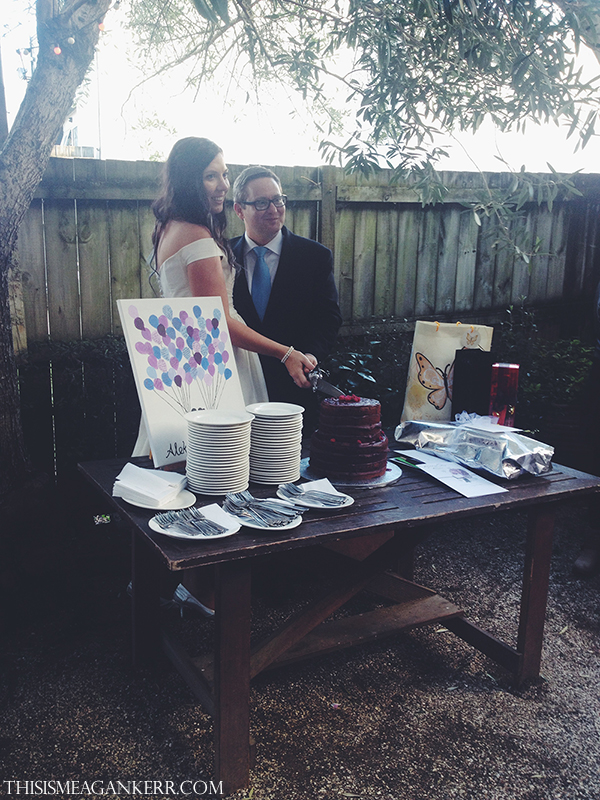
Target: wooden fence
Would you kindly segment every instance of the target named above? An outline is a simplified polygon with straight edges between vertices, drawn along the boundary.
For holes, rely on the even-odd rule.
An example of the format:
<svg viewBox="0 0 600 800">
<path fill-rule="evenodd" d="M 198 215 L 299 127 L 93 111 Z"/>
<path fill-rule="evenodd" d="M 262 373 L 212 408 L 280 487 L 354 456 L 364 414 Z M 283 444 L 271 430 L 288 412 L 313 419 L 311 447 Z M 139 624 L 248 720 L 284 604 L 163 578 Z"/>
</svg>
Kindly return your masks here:
<svg viewBox="0 0 600 800">
<path fill-rule="evenodd" d="M 540 305 L 577 301 L 587 296 L 600 276 L 600 176 L 582 176 L 578 183 L 585 197 L 556 203 L 551 211 L 531 205 L 519 231 L 531 242 L 540 237 L 541 247 L 530 268 L 508 248 L 493 247 L 496 236 L 492 222 L 484 216 L 481 227 L 461 202 L 471 200 L 483 184 L 477 173 L 442 173 L 449 194 L 445 203 L 422 208 L 411 187 L 390 185 L 388 172 L 368 180 L 333 168 L 275 167 L 289 198 L 286 223 L 296 233 L 322 241 L 334 251 L 336 276 L 345 330 L 358 330 L 365 320 L 412 321 L 417 318 L 484 318 L 526 298 L 529 304 Z M 120 332 L 116 299 L 153 296 L 147 260 L 153 221 L 150 205 L 157 193 L 160 167 L 158 163 L 53 159 L 22 227 L 19 242 L 21 276 L 16 283 L 17 306 L 21 290 L 25 326 L 18 331 L 20 349 L 28 342 L 76 340 Z M 230 235 L 241 234 L 242 225 L 229 206 Z M 492 187 L 507 181 L 506 174 L 487 175 Z M 242 167 L 231 167 L 233 179 Z"/>
<path fill-rule="evenodd" d="M 153 220 L 150 206 L 158 191 L 159 163 L 52 159 L 19 234 L 20 271 L 12 280 L 14 333 L 18 349 L 30 355 L 20 364 L 23 424 L 34 464 L 48 472 L 73 478 L 77 460 L 129 455 L 137 429 L 139 408 L 121 332 L 116 300 L 154 295 L 148 261 Z M 478 226 L 472 213 L 462 205 L 482 189 L 480 175 L 444 173 L 448 196 L 446 204 L 422 208 L 411 187 L 391 184 L 385 172 L 368 180 L 333 168 L 275 167 L 289 200 L 286 223 L 295 233 L 319 240 L 332 249 L 344 323 L 342 333 L 374 332 L 378 325 L 390 326 L 398 349 L 409 351 L 410 330 L 416 318 L 492 322 L 509 307 L 526 297 L 529 304 L 548 309 L 555 318 L 577 315 L 600 277 L 600 175 L 578 178 L 583 197 L 556 203 L 551 211 L 531 205 L 519 231 L 532 241 L 541 238 L 541 251 L 530 268 L 509 249 L 494 248 L 494 228 L 486 217 Z M 230 236 L 242 233 L 242 225 L 229 206 Z M 397 360 L 396 405 L 407 369 Z M 507 175 L 487 175 L 491 186 L 507 182 Z M 243 168 L 233 166 L 232 179 Z"/>
</svg>

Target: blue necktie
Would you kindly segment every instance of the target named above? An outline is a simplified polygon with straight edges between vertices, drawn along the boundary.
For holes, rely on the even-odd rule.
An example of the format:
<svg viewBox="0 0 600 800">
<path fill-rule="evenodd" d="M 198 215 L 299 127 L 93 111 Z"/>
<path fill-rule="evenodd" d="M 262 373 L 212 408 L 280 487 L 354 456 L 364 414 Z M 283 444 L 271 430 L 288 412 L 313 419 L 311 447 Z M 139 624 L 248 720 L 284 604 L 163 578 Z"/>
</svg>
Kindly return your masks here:
<svg viewBox="0 0 600 800">
<path fill-rule="evenodd" d="M 256 309 L 261 321 L 263 320 L 270 294 L 271 288 L 271 281 L 269 269 L 265 260 L 265 254 L 268 249 L 262 246 L 254 247 L 256 258 L 252 280 L 252 298 Z"/>
</svg>

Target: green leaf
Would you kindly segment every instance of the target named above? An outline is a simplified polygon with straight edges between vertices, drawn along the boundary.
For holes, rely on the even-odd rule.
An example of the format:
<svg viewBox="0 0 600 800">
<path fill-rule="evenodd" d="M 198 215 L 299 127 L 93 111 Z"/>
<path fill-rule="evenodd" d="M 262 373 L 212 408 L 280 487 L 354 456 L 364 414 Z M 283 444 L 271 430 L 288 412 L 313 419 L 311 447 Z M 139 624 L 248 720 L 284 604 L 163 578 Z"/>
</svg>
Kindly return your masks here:
<svg viewBox="0 0 600 800">
<path fill-rule="evenodd" d="M 218 18 L 213 9 L 205 0 L 190 0 L 196 9 L 200 16 L 212 23 L 217 24 L 218 22 Z"/>
<path fill-rule="evenodd" d="M 230 22 L 228 7 L 228 0 L 210 0 L 215 11 L 222 21 L 226 23 Z"/>
</svg>

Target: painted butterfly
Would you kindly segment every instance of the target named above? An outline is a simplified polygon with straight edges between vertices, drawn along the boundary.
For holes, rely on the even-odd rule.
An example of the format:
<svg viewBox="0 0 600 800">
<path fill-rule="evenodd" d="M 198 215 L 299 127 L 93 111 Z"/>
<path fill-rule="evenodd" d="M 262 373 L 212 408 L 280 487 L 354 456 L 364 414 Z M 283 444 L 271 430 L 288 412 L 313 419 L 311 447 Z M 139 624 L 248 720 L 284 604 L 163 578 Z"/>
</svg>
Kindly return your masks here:
<svg viewBox="0 0 600 800">
<path fill-rule="evenodd" d="M 418 378 L 419 383 L 426 389 L 431 390 L 427 397 L 428 402 L 439 410 L 443 409 L 448 399 L 452 401 L 452 394 L 454 370 L 454 360 L 451 364 L 447 365 L 445 370 L 434 366 L 422 353 L 416 353 L 415 356 L 419 367 Z"/>
</svg>

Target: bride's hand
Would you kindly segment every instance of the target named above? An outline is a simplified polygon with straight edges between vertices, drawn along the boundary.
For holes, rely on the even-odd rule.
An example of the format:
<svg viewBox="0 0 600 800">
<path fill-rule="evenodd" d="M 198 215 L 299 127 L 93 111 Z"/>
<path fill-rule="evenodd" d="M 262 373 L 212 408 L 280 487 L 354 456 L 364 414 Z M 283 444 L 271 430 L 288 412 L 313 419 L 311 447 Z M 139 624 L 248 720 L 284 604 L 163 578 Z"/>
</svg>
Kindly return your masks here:
<svg viewBox="0 0 600 800">
<path fill-rule="evenodd" d="M 306 379 L 306 374 L 312 370 L 317 365 L 312 363 L 311 359 L 299 351 L 293 349 L 284 364 L 290 376 L 298 387 L 307 389 L 311 387 L 311 383 Z"/>
</svg>

